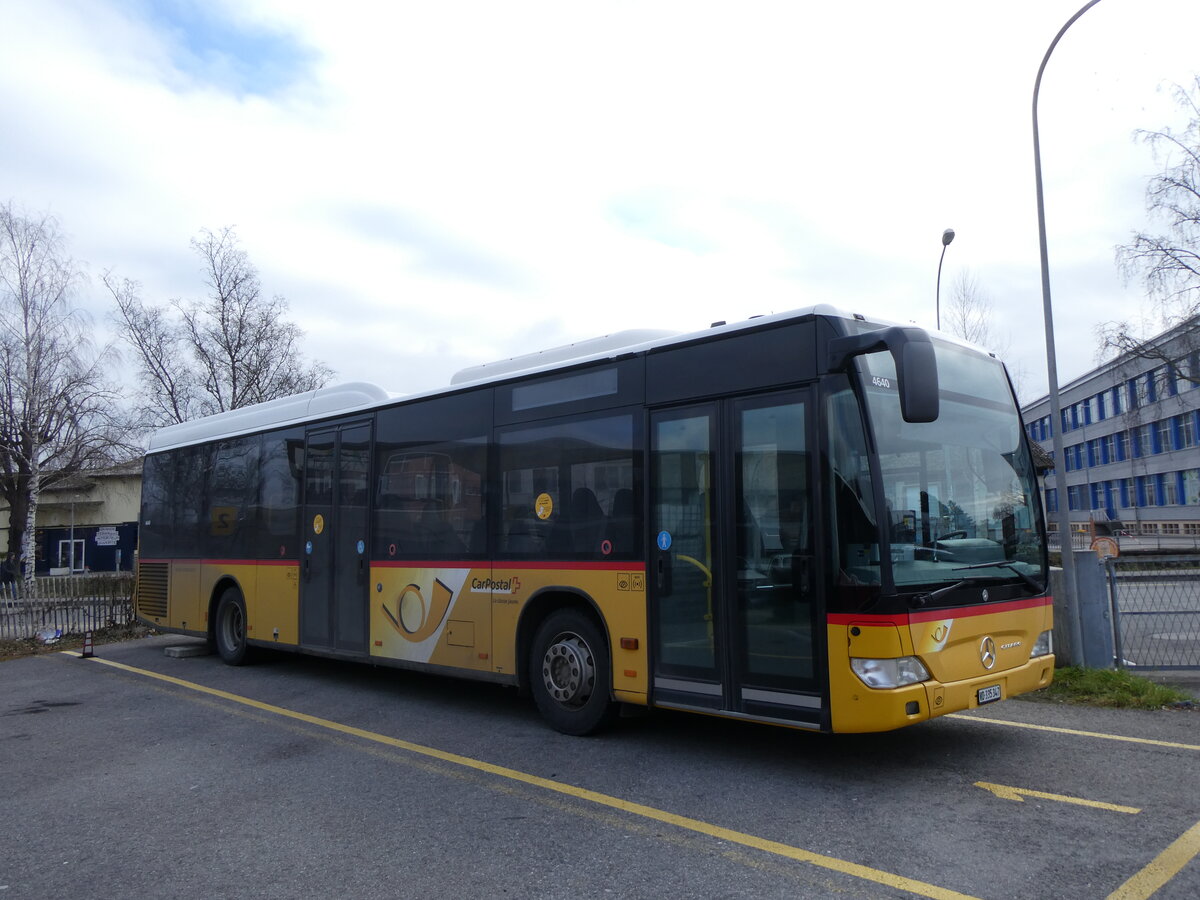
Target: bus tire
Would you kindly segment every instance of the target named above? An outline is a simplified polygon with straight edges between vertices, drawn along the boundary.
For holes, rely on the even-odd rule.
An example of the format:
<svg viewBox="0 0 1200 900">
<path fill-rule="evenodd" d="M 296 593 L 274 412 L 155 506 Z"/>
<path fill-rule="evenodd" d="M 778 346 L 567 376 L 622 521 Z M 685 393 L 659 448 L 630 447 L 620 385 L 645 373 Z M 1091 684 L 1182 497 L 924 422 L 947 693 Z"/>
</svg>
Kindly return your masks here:
<svg viewBox="0 0 1200 900">
<path fill-rule="evenodd" d="M 539 711 L 555 730 L 568 735 L 591 735 L 611 722 L 618 710 L 610 695 L 610 662 L 607 644 L 601 631 L 589 617 L 575 609 L 561 609 L 548 616 L 538 629 L 533 642 L 529 662 L 530 686 Z"/>
<path fill-rule="evenodd" d="M 236 666 L 246 663 L 250 655 L 247 637 L 245 602 L 237 588 L 229 587 L 222 593 L 217 605 L 214 627 L 214 637 L 217 653 L 226 664 Z"/>
</svg>

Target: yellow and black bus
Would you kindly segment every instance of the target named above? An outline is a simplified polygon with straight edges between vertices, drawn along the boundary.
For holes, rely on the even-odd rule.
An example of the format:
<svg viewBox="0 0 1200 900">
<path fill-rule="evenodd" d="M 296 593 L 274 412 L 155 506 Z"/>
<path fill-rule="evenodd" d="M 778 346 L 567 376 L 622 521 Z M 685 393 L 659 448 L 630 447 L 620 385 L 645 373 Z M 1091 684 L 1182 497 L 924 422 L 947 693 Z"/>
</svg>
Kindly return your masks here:
<svg viewBox="0 0 1200 900">
<path fill-rule="evenodd" d="M 264 646 L 500 682 L 529 691 L 551 726 L 571 735 L 596 731 L 624 704 L 678 709 L 823 731 L 884 731 L 1048 685 L 1054 668 L 1045 533 L 1032 460 L 1008 376 L 996 358 L 949 338 L 820 307 L 680 335 L 628 332 L 460 372 L 447 389 L 400 398 L 365 383 L 327 388 L 162 429 L 153 435 L 144 467 L 137 597 L 138 617 L 155 628 L 208 638 L 231 665 Z"/>
</svg>

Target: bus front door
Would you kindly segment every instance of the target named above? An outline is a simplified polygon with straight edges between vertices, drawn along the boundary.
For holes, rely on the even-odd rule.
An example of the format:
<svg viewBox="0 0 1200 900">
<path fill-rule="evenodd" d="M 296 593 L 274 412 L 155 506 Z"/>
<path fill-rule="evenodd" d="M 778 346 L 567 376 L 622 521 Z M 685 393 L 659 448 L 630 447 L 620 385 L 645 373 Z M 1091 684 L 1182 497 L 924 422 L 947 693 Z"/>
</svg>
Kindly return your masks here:
<svg viewBox="0 0 1200 900">
<path fill-rule="evenodd" d="M 811 402 L 806 391 L 794 391 L 653 413 L 652 424 L 650 580 L 654 631 L 654 702 L 658 705 L 717 710 L 737 715 L 820 726 L 822 710 L 813 590 L 817 583 L 813 547 Z"/>
<path fill-rule="evenodd" d="M 368 512 L 371 424 L 369 422 L 314 429 L 307 431 L 304 473 L 304 541 L 300 585 L 300 617 L 302 647 L 365 654 L 367 647 L 367 617 L 369 566 Z"/>
</svg>

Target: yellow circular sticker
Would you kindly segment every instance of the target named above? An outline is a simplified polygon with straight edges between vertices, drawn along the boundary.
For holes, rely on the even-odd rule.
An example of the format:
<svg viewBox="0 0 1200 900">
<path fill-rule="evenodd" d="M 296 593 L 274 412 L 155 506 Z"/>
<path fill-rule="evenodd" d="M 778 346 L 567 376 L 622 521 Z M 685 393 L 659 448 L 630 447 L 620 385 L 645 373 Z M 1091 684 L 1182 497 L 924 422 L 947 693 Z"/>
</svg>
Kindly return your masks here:
<svg viewBox="0 0 1200 900">
<path fill-rule="evenodd" d="M 548 519 L 553 514 L 553 501 L 551 497 L 548 493 L 541 493 L 537 498 L 535 504 L 535 511 L 538 518 L 542 520 Z"/>
<path fill-rule="evenodd" d="M 324 519 L 321 514 L 317 514 L 314 518 L 313 523 L 313 529 L 315 534 L 320 535 L 324 529 Z"/>
</svg>

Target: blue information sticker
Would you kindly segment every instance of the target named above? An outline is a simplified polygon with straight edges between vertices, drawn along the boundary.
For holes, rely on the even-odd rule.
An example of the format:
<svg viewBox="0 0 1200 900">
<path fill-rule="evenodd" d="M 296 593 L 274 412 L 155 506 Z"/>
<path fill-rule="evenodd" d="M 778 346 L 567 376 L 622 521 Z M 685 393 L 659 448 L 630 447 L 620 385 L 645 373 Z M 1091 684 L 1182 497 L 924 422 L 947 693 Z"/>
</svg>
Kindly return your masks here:
<svg viewBox="0 0 1200 900">
<path fill-rule="evenodd" d="M 363 540 L 359 540 L 356 546 L 358 554 L 361 555 L 365 552 L 365 544 Z"/>
<path fill-rule="evenodd" d="M 669 550 L 672 544 L 672 537 L 670 532 L 664 530 L 659 533 L 657 537 L 657 546 L 664 551 Z"/>
<path fill-rule="evenodd" d="M 307 540 L 305 547 L 305 554 L 311 555 L 313 548 L 312 542 Z"/>
</svg>

